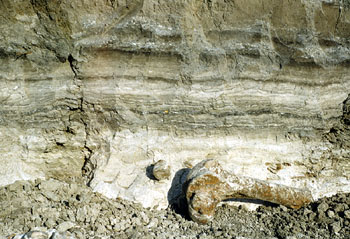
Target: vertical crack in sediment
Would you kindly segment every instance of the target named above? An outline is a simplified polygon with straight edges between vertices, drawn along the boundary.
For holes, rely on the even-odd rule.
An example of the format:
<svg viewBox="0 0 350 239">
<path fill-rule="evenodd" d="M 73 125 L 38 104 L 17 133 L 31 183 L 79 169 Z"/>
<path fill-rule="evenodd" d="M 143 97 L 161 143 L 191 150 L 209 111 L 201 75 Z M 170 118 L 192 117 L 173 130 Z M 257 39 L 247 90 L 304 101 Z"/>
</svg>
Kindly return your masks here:
<svg viewBox="0 0 350 239">
<path fill-rule="evenodd" d="M 343 8 L 342 6 L 343 4 L 341 0 L 339 3 L 339 13 L 336 21 L 334 33 L 336 34 L 338 29 L 338 25 L 342 14 L 342 8 Z"/>
<path fill-rule="evenodd" d="M 89 185 L 90 181 L 91 181 L 93 176 L 92 171 L 93 173 L 94 166 L 91 162 L 90 159 L 93 153 L 92 149 L 88 147 L 88 142 L 87 144 L 89 133 L 88 127 L 89 127 L 87 118 L 88 118 L 84 108 L 84 100 L 83 93 L 81 87 L 79 72 L 78 62 L 71 54 L 68 56 L 68 60 L 72 71 L 74 75 L 73 80 L 74 85 L 76 86 L 78 90 L 76 94 L 78 95 L 78 109 L 80 116 L 80 118 L 79 116 L 81 122 L 84 126 L 85 138 L 83 149 L 84 158 L 84 162 L 81 171 L 82 169 L 82 176 L 85 180 L 86 184 Z"/>
<path fill-rule="evenodd" d="M 75 83 L 78 76 L 78 71 L 77 62 L 73 57 L 71 54 L 68 56 L 68 60 L 72 71 L 74 75 L 74 81 Z M 79 88 L 80 90 L 80 87 L 81 86 L 77 85 Z"/>
<path fill-rule="evenodd" d="M 90 186 L 90 183 L 93 178 L 94 175 L 93 174 L 95 167 L 95 166 L 91 161 L 91 157 L 93 154 L 93 150 L 87 145 L 89 133 L 87 120 L 85 118 L 85 112 L 82 107 L 82 115 L 81 119 L 83 124 L 84 124 L 85 135 L 84 150 L 83 148 L 84 157 L 84 161 L 81 171 L 82 169 L 82 176 L 85 180 L 86 185 Z M 81 103 L 81 107 L 82 105 L 83 107 L 83 97 Z"/>
</svg>

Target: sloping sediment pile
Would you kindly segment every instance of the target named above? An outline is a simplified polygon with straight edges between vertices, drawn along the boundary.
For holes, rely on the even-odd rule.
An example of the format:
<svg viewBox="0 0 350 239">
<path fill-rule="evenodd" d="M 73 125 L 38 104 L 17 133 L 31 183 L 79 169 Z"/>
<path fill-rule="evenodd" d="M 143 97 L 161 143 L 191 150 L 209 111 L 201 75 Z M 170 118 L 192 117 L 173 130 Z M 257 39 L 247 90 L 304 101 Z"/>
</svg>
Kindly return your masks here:
<svg viewBox="0 0 350 239">
<path fill-rule="evenodd" d="M 235 207 L 224 204 L 218 207 L 214 220 L 205 225 L 198 224 L 169 208 L 165 210 L 154 210 L 146 209 L 139 205 L 122 200 L 110 200 L 97 193 L 93 193 L 90 189 L 79 182 L 73 180 L 68 183 L 55 180 L 37 181 L 19 181 L 14 184 L 0 188 L 0 238 L 30 238 L 34 239 L 43 238 L 59 239 L 64 238 L 272 238 L 347 238 L 350 234 L 350 198 L 348 194 L 339 194 L 330 198 L 324 198 L 298 210 L 287 209 L 286 207 L 274 205 L 262 206 L 256 211 L 248 211 L 242 207 Z M 24 237 L 26 232 L 28 237 Z"/>
</svg>

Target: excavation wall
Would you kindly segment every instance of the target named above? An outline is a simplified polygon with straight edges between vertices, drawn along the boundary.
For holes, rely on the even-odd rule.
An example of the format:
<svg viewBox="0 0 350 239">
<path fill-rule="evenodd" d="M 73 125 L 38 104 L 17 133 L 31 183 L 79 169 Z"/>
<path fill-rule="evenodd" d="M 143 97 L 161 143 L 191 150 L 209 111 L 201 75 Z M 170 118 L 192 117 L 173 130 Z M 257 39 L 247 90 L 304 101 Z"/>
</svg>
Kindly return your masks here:
<svg viewBox="0 0 350 239">
<path fill-rule="evenodd" d="M 119 197 L 142 203 L 146 207 L 165 207 L 177 197 L 188 168 L 207 158 L 218 159 L 225 169 L 233 173 L 276 182 L 291 186 L 309 188 L 315 197 L 341 192 L 350 192 L 350 13 L 348 0 L 191 0 L 167 1 L 145 0 L 63 0 L 59 1 L 37 0 L 0 0 L 0 185 L 10 184 L 19 179 L 85 177 L 87 183 L 92 189 L 112 198 Z M 164 159 L 170 166 L 171 177 L 160 181 L 154 180 L 150 172 L 151 164 Z"/>
</svg>

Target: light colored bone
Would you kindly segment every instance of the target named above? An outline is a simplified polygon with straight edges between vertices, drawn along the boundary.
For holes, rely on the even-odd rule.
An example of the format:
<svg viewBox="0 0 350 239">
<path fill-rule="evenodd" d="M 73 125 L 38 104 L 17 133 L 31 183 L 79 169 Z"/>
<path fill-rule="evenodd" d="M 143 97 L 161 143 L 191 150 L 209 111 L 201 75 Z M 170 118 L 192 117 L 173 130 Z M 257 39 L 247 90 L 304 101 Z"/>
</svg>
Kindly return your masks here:
<svg viewBox="0 0 350 239">
<path fill-rule="evenodd" d="M 188 205 L 189 214 L 192 219 L 193 220 L 199 223 L 206 223 L 214 217 L 216 205 L 225 199 L 236 198 L 257 199 L 279 204 L 295 209 L 297 209 L 306 204 L 310 203 L 312 200 L 312 195 L 310 191 L 306 189 L 299 189 L 252 178 L 231 174 L 224 170 L 217 161 L 210 159 L 201 162 L 191 169 L 184 185 L 184 190 Z"/>
</svg>

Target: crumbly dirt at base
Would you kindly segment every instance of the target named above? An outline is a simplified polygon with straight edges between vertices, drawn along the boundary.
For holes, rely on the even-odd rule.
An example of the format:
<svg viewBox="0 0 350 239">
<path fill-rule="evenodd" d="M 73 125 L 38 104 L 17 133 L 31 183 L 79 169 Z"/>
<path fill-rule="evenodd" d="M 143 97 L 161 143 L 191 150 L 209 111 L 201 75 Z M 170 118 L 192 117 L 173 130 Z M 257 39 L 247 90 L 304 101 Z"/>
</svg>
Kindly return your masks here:
<svg viewBox="0 0 350 239">
<path fill-rule="evenodd" d="M 305 238 L 350 238 L 350 199 L 349 194 L 339 194 L 329 198 L 324 198 L 298 210 L 289 209 L 283 206 L 272 205 L 259 207 L 257 211 L 248 211 L 241 207 L 235 207 L 224 204 L 217 208 L 215 219 L 206 225 L 201 225 L 191 221 L 184 215 L 179 214 L 180 208 L 161 210 L 152 210 L 146 209 L 137 204 L 118 199 L 114 200 L 108 199 L 93 191 L 82 183 L 74 180 L 68 183 L 51 179 L 46 181 L 38 180 L 33 182 L 27 181 L 20 181 L 8 186 L 0 188 L 0 238 L 25 238 L 40 239 L 49 238 L 53 239 L 74 238 L 157 238 L 161 239 L 178 238 L 235 238 L 239 239 L 248 238 L 284 238 L 288 239 Z"/>
</svg>

